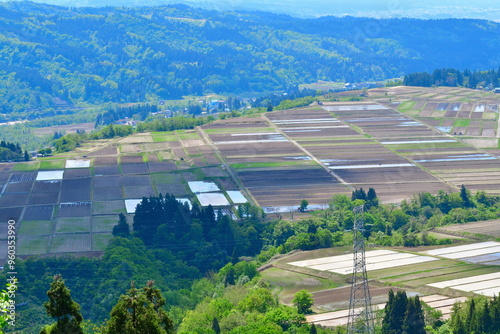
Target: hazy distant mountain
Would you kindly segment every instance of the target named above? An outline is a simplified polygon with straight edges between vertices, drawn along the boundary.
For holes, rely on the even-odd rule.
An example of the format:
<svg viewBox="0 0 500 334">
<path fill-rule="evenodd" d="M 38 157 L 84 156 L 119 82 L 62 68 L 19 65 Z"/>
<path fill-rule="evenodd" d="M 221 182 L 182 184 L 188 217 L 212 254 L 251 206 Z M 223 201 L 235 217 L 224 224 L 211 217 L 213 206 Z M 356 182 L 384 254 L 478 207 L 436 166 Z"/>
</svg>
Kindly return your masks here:
<svg viewBox="0 0 500 334">
<path fill-rule="evenodd" d="M 476 18 L 500 21 L 500 2 L 488 0 L 442 0 L 438 2 L 434 0 L 350 0 L 315 0 L 311 1 L 295 0 L 287 0 L 285 5 L 280 0 L 143 0 L 34 0 L 34 2 L 77 7 L 87 6 L 91 7 L 110 6 L 152 6 L 181 3 L 196 7 L 220 10 L 257 10 L 288 14 L 297 17 L 315 17 L 327 15 L 344 15 L 374 17 L 402 17 L 425 18 Z"/>
</svg>

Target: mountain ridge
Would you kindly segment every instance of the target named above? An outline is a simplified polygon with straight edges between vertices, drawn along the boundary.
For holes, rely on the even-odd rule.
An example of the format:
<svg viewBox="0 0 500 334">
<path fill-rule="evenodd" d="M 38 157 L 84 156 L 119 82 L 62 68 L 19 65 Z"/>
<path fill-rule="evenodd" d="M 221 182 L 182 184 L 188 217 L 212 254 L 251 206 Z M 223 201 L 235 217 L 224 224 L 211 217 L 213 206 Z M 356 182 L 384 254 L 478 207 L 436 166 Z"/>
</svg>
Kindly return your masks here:
<svg viewBox="0 0 500 334">
<path fill-rule="evenodd" d="M 286 15 L 260 12 L 222 12 L 193 8 L 183 5 L 134 8 L 113 7 L 93 8 L 70 8 L 26 2 L 0 3 L 0 76 L 2 80 L 0 84 L 0 112 L 12 118 L 35 114 L 39 117 L 53 113 L 61 105 L 100 105 L 104 103 L 153 102 L 209 93 L 256 96 L 319 80 L 353 82 L 380 80 L 402 76 L 409 73 L 448 67 L 475 70 L 486 70 L 500 66 L 496 52 L 499 46 L 500 24 L 484 20 L 452 19 L 440 20 L 386 19 L 322 17 L 315 19 L 298 19 Z"/>
</svg>

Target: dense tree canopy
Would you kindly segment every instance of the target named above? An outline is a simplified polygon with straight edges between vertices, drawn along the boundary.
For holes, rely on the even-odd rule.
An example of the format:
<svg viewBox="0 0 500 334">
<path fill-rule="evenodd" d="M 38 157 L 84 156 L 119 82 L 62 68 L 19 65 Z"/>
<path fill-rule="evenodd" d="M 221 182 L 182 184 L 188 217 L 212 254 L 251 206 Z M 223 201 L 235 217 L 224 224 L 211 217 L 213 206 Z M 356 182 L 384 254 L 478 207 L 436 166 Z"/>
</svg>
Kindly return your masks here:
<svg viewBox="0 0 500 334">
<path fill-rule="evenodd" d="M 272 91 L 282 91 L 301 83 L 322 80 L 353 82 L 380 80 L 445 66 L 478 70 L 498 66 L 495 41 L 499 33 L 499 23 L 476 20 L 436 20 L 390 19 L 376 21 L 370 18 L 338 17 L 324 17 L 313 19 L 301 19 L 261 12 L 219 12 L 174 5 L 155 7 L 137 7 L 67 8 L 28 2 L 13 1 L 0 4 L 0 101 L 0 114 L 16 115 L 29 114 L 31 119 L 80 111 L 76 106 L 112 102 L 124 103 L 169 100 L 188 95 L 200 95 L 204 93 L 263 94 Z M 110 118 L 104 116 L 102 124 L 107 124 Z M 378 28 L 372 31 L 364 31 L 374 25 Z"/>
</svg>

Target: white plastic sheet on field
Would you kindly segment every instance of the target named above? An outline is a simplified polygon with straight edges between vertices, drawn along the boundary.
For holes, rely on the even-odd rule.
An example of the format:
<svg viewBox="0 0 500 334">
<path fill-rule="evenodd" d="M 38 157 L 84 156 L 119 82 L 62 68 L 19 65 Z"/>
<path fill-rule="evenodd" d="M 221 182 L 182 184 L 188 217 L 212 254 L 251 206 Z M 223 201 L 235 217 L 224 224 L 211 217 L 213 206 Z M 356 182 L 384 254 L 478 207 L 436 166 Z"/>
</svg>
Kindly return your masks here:
<svg viewBox="0 0 500 334">
<path fill-rule="evenodd" d="M 89 168 L 90 166 L 90 160 L 66 160 L 66 163 L 65 168 Z"/>
<path fill-rule="evenodd" d="M 39 171 L 36 178 L 37 181 L 56 180 L 62 180 L 63 178 L 64 170 L 55 170 L 51 171 Z"/>
</svg>

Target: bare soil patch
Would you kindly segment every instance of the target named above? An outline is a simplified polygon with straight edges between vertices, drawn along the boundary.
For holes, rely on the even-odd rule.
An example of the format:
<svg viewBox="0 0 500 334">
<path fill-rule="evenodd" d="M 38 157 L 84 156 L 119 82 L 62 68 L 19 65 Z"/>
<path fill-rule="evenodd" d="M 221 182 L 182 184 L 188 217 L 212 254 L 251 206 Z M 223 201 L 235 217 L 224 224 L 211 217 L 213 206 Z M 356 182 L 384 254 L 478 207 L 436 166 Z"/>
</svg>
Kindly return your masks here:
<svg viewBox="0 0 500 334">
<path fill-rule="evenodd" d="M 90 192 L 91 178 L 82 178 L 80 179 L 63 180 L 61 191 L 61 202 L 75 202 L 90 201 Z"/>
<path fill-rule="evenodd" d="M 14 166 L 16 164 L 14 163 L 0 163 L 0 172 L 10 172 Z"/>
<path fill-rule="evenodd" d="M 12 208 L 0 208 L 0 221 L 3 222 L 7 222 L 7 221 L 12 219 L 16 221 L 16 222 L 19 221 L 23 208 L 24 207 L 16 207 Z"/>
<path fill-rule="evenodd" d="M 23 218 L 23 220 L 52 220 L 53 208 L 54 210 L 53 205 L 46 205 L 44 206 L 30 206 L 26 208 Z"/>
<path fill-rule="evenodd" d="M 88 156 L 94 157 L 101 156 L 117 155 L 117 148 L 112 146 L 107 146 L 105 147 L 104 147 L 89 153 Z"/>
<path fill-rule="evenodd" d="M 78 169 L 66 169 L 64 173 L 63 179 L 86 178 L 88 178 L 91 176 L 90 173 L 90 169 L 88 168 L 80 168 Z"/>
<path fill-rule="evenodd" d="M 181 196 L 185 195 L 189 193 L 186 188 L 184 184 L 159 184 L 155 186 L 157 187 L 158 193 L 164 194 L 162 195 L 168 194 L 172 194 L 176 196 Z"/>
<path fill-rule="evenodd" d="M 117 165 L 112 165 L 114 166 L 97 166 L 94 168 L 94 172 L 96 176 L 103 175 L 115 175 L 119 174 L 119 170 Z"/>
<path fill-rule="evenodd" d="M 134 186 L 124 187 L 124 190 L 125 198 L 139 198 L 152 196 L 156 196 L 156 194 L 152 186 L 150 185 L 148 186 Z"/>
<path fill-rule="evenodd" d="M 93 184 L 94 188 L 109 187 L 121 187 L 122 185 L 122 176 L 117 175 L 114 175 L 110 176 L 95 176 L 93 179 Z"/>
<path fill-rule="evenodd" d="M 123 177 L 123 185 L 126 186 L 150 186 L 151 184 L 149 175 L 129 175 L 131 176 Z"/>
<path fill-rule="evenodd" d="M 83 217 L 90 216 L 91 214 L 91 203 L 89 202 L 72 202 L 68 203 L 61 203 L 59 207 L 58 213 L 58 217 Z"/>
<path fill-rule="evenodd" d="M 120 187 L 102 187 L 96 188 L 97 187 L 93 188 L 93 197 L 92 197 L 94 201 L 102 201 L 107 200 L 122 199 L 123 197 L 122 188 Z"/>
<path fill-rule="evenodd" d="M 122 174 L 142 174 L 149 173 L 148 167 L 146 163 L 138 163 L 136 164 L 122 164 Z"/>
<path fill-rule="evenodd" d="M 5 189 L 4 193 L 26 193 L 30 192 L 33 186 L 34 181 L 23 181 L 25 182 L 12 183 L 8 183 Z"/>
<path fill-rule="evenodd" d="M 144 162 L 143 159 L 142 155 L 135 155 L 123 156 L 123 154 L 120 158 L 122 164 L 133 164 L 142 163 Z"/>
<path fill-rule="evenodd" d="M 29 197 L 28 205 L 54 204 L 58 202 L 59 198 L 59 192 L 32 192 Z"/>
<path fill-rule="evenodd" d="M 0 197 L 0 207 L 10 207 L 23 206 L 27 204 L 29 195 L 28 193 L 15 193 L 13 194 L 2 194 Z"/>
<path fill-rule="evenodd" d="M 117 165 L 117 157 L 97 157 L 95 158 L 94 159 L 94 165 L 97 166 L 104 165 L 102 166 L 113 165 Z"/>
<path fill-rule="evenodd" d="M 149 162 L 148 165 L 149 171 L 153 173 L 156 172 L 165 172 L 177 170 L 177 166 L 172 162 Z"/>
</svg>

